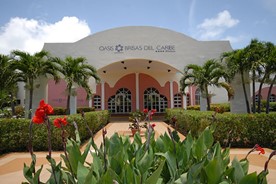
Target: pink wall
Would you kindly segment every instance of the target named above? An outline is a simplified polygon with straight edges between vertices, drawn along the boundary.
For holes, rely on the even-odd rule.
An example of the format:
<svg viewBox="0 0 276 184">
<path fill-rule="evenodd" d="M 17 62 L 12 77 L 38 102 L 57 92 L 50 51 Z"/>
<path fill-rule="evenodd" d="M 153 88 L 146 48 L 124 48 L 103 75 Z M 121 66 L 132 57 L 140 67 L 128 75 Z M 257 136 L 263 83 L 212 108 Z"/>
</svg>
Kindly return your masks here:
<svg viewBox="0 0 276 184">
<path fill-rule="evenodd" d="M 62 79 L 59 83 L 55 84 L 54 80 L 49 80 L 48 83 L 48 104 L 49 104 L 54 107 L 66 107 L 67 99 L 67 94 L 65 90 L 66 88 L 66 82 L 63 80 Z M 78 88 L 77 91 L 77 106 L 80 107 L 88 107 L 89 105 L 88 99 L 87 101 L 86 99 L 86 93 L 84 89 L 80 88 Z"/>
</svg>

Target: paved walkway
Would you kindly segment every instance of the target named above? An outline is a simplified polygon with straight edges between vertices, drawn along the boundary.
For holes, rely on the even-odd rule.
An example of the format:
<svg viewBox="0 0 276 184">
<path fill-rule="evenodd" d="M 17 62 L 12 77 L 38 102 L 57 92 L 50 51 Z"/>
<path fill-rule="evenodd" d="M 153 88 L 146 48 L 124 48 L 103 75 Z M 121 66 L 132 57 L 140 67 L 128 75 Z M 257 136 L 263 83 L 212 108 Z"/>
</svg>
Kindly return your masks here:
<svg viewBox="0 0 276 184">
<path fill-rule="evenodd" d="M 11 153 L 0 157 L 0 183 L 17 184 L 21 183 L 22 181 L 26 181 L 23 175 L 23 167 L 24 163 L 30 166 L 31 159 L 29 153 Z M 265 149 L 266 152 L 265 155 L 259 155 L 255 153 L 250 154 L 249 159 L 250 163 L 249 172 L 257 171 L 257 174 L 263 170 L 263 166 L 268 157 L 271 152 L 269 149 Z M 107 136 L 110 137 L 116 132 L 122 135 L 130 135 L 128 128 L 129 123 L 125 122 L 110 123 L 105 127 L 107 130 Z M 36 152 L 37 160 L 37 166 L 44 165 L 43 170 L 41 174 L 41 179 L 44 183 L 50 175 L 46 168 L 49 168 L 48 161 L 46 160 L 46 156 L 49 152 Z M 270 172 L 268 176 L 268 183 L 272 184 L 276 183 L 276 159 L 274 156 L 269 164 L 269 170 Z M 232 160 L 236 155 L 239 159 L 244 158 L 250 149 L 231 149 L 230 154 Z M 157 126 L 155 128 L 155 136 L 157 137 L 162 134 L 166 132 L 168 125 L 163 122 L 155 122 Z M 95 143 L 100 146 L 102 139 L 101 130 L 95 136 Z M 60 154 L 63 152 L 54 152 L 53 157 L 57 161 L 61 161 Z M 182 140 L 186 137 L 180 134 L 179 135 Z M 90 157 L 88 161 L 92 158 Z"/>
</svg>

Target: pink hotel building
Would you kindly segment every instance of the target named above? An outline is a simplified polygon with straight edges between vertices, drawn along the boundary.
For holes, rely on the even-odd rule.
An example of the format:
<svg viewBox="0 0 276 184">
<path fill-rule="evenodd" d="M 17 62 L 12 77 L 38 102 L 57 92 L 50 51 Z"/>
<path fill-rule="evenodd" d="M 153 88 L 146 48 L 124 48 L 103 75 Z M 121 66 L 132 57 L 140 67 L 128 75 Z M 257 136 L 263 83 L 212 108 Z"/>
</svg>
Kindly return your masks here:
<svg viewBox="0 0 276 184">
<path fill-rule="evenodd" d="M 218 59 L 223 52 L 232 50 L 229 41 L 199 41 L 180 33 L 166 29 L 153 27 L 141 26 L 133 26 L 112 29 L 93 34 L 73 43 L 45 43 L 43 49 L 50 52 L 51 55 L 63 58 L 67 56 L 78 57 L 85 57 L 88 63 L 95 67 L 102 82 L 96 83 L 92 78 L 89 82 L 94 94 L 91 100 L 86 100 L 86 94 L 83 89 L 76 87 L 76 96 L 72 96 L 71 106 L 71 111 L 75 111 L 76 107 L 94 107 L 101 110 L 105 109 L 110 111 L 113 114 L 125 114 L 137 110 L 146 108 L 153 109 L 157 109 L 157 112 L 161 113 L 167 108 L 181 107 L 186 108 L 187 105 L 191 105 L 200 104 L 204 106 L 206 100 L 202 99 L 198 90 L 194 87 L 188 88 L 186 97 L 180 93 L 180 86 L 179 81 L 182 75 L 182 71 L 187 64 L 196 64 L 200 65 L 209 59 Z M 56 85 L 52 79 L 44 78 L 39 80 L 40 88 L 35 92 L 34 107 L 38 104 L 40 99 L 43 98 L 50 104 L 55 107 L 65 107 L 67 98 L 65 90 L 66 83 L 62 81 Z M 231 101 L 231 105 L 235 107 L 235 112 L 240 112 L 245 111 L 245 107 L 241 90 L 239 81 L 233 82 L 236 92 L 235 98 Z M 215 94 L 212 98 L 212 103 L 220 103 L 228 101 L 226 91 L 218 88 L 211 88 L 211 93 Z"/>
</svg>

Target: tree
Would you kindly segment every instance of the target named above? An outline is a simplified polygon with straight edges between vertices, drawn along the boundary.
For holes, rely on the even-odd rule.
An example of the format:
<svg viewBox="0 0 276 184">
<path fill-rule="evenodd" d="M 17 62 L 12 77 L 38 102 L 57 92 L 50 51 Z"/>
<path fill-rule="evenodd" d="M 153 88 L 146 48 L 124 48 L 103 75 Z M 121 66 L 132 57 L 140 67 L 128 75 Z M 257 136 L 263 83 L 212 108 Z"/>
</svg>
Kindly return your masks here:
<svg viewBox="0 0 276 184">
<path fill-rule="evenodd" d="M 211 86 L 222 87 L 226 89 L 228 93 L 228 97 L 231 98 L 233 94 L 233 91 L 230 85 L 226 81 L 222 81 L 223 78 L 227 79 L 227 76 L 225 72 L 224 68 L 222 64 L 213 59 L 209 60 L 208 60 L 202 65 L 204 66 L 200 66 L 193 64 L 187 65 L 184 69 L 183 76 L 180 81 L 181 89 L 182 93 L 185 93 L 185 88 L 189 86 L 193 85 L 197 86 L 200 90 L 202 94 L 202 96 L 206 98 L 207 102 L 207 110 L 210 110 L 210 95 L 208 91 L 208 86 Z"/>
<path fill-rule="evenodd" d="M 66 90 L 68 91 L 67 104 L 67 114 L 70 114 L 70 97 L 72 93 L 72 88 L 74 84 L 76 84 L 81 87 L 86 91 L 87 95 L 87 99 L 91 97 L 92 93 L 88 83 L 90 77 L 92 77 L 97 81 L 99 81 L 99 77 L 97 75 L 96 69 L 92 66 L 86 63 L 85 60 L 87 60 L 83 57 L 72 58 L 74 57 L 69 56 L 63 60 L 57 57 L 52 59 L 54 61 L 59 63 L 61 67 L 59 71 L 64 75 L 64 80 L 66 81 L 67 85 Z"/>
<path fill-rule="evenodd" d="M 53 76 L 56 81 L 58 81 L 59 77 L 58 76 L 58 66 L 56 63 L 52 62 L 49 61 L 49 53 L 43 50 L 32 55 L 26 52 L 15 50 L 16 51 L 12 51 L 13 59 L 12 64 L 12 68 L 17 70 L 20 75 L 25 83 L 25 87 L 29 90 L 29 109 L 28 118 L 31 118 L 31 112 L 33 100 L 33 94 L 35 87 L 34 83 L 36 79 L 37 79 L 41 76 L 43 76 L 47 77 L 47 74 Z"/>
<path fill-rule="evenodd" d="M 264 45 L 264 50 L 262 53 L 262 58 L 263 62 L 262 66 L 264 71 L 262 77 L 260 78 L 260 82 L 258 94 L 259 98 L 258 101 L 258 105 L 257 112 L 260 113 L 261 111 L 261 99 L 262 87 L 266 80 L 268 80 L 270 76 L 274 71 L 275 73 L 275 53 L 274 53 L 275 47 L 273 43 L 269 42 L 265 42 Z M 273 55 L 274 54 L 274 57 Z"/>
<path fill-rule="evenodd" d="M 271 92 L 274 84 L 276 83 L 276 46 L 274 45 L 275 46 L 270 49 L 272 49 L 267 56 L 266 60 L 269 65 L 271 73 L 271 75 L 274 75 L 273 79 L 271 80 L 270 85 L 268 92 L 266 106 L 266 111 L 267 115 L 269 113 L 270 103 Z"/>
<path fill-rule="evenodd" d="M 19 73 L 15 72 L 16 71 L 11 68 L 11 59 L 9 56 L 3 55 L 0 54 L 0 69 L 1 67 L 0 74 L 0 110 L 3 106 L 3 104 L 7 102 L 7 99 L 10 99 L 8 100 L 11 106 L 12 111 L 12 115 L 15 115 L 15 111 L 14 102 L 15 101 L 14 97 L 17 90 L 17 82 L 22 81 L 22 79 Z"/>
<path fill-rule="evenodd" d="M 252 112 L 254 113 L 256 112 L 256 108 L 255 91 L 255 84 L 257 77 L 256 73 L 259 76 L 261 76 L 262 72 L 262 61 L 263 63 L 262 57 L 262 53 L 264 49 L 263 45 L 262 41 L 261 43 L 258 39 L 252 39 L 250 43 L 244 50 L 245 50 L 245 54 L 248 61 L 249 66 L 252 73 L 252 78 L 251 76 L 252 82 L 253 97 L 252 102 Z"/>
<path fill-rule="evenodd" d="M 236 50 L 228 52 L 224 52 L 221 57 L 222 60 L 226 62 L 228 76 L 229 76 L 232 81 L 234 77 L 238 72 L 241 75 L 242 83 L 243 90 L 246 104 L 247 113 L 250 113 L 250 106 L 249 102 L 245 85 L 245 76 L 244 76 L 246 72 L 249 72 L 250 68 L 250 66 L 248 60 L 247 61 L 244 49 L 240 49 Z"/>
</svg>

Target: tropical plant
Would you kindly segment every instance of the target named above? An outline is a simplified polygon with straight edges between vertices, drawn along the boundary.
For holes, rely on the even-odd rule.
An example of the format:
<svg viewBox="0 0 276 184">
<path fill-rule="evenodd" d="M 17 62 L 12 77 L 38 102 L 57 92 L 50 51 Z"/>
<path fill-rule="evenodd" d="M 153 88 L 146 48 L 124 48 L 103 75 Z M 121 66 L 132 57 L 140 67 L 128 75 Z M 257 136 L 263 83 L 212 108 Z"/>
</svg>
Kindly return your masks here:
<svg viewBox="0 0 276 184">
<path fill-rule="evenodd" d="M 90 87 L 88 83 L 89 82 L 89 78 L 92 77 L 97 81 L 99 81 L 99 77 L 98 76 L 95 68 L 87 63 L 85 58 L 83 57 L 72 58 L 70 55 L 63 60 L 59 58 L 55 57 L 56 58 L 52 58 L 52 61 L 58 62 L 61 66 L 59 70 L 64 76 L 64 80 L 66 81 L 67 85 L 66 89 L 68 93 L 67 98 L 67 114 L 70 114 L 70 97 L 72 94 L 72 89 L 74 85 L 75 84 L 76 84 L 81 87 L 85 90 L 87 94 L 87 98 L 90 98 L 92 94 Z"/>
<path fill-rule="evenodd" d="M 247 113 L 249 113 L 251 112 L 250 107 L 250 105 L 247 92 L 245 85 L 246 85 L 245 74 L 250 71 L 250 66 L 248 61 L 246 57 L 246 53 L 245 53 L 244 49 L 240 49 L 236 50 L 228 52 L 224 52 L 221 56 L 222 61 L 225 61 L 226 63 L 228 76 L 229 76 L 232 81 L 238 72 L 239 73 L 241 77 L 244 96 L 246 104 Z"/>
<path fill-rule="evenodd" d="M 255 91 L 255 83 L 258 78 L 257 77 L 257 76 L 261 76 L 263 71 L 262 68 L 262 64 L 263 60 L 262 57 L 264 49 L 263 43 L 261 42 L 257 39 L 252 39 L 250 43 L 244 50 L 245 50 L 245 54 L 250 66 L 250 69 L 252 73 L 251 80 L 252 78 L 252 88 L 253 92 L 252 103 L 252 112 L 254 113 L 256 112 L 256 108 Z"/>
<path fill-rule="evenodd" d="M 231 86 L 227 83 L 228 77 L 222 64 L 213 59 L 210 60 L 207 60 L 203 65 L 203 66 L 192 64 L 187 65 L 184 69 L 183 75 L 180 81 L 181 89 L 180 89 L 185 95 L 185 88 L 189 86 L 195 85 L 199 88 L 201 92 L 203 97 L 206 98 L 207 102 L 207 110 L 210 110 L 210 94 L 207 87 L 211 86 L 222 87 L 226 89 L 228 93 L 228 98 L 230 99 L 233 95 L 234 92 Z M 225 80 L 223 82 L 223 79 L 227 79 Z"/>
<path fill-rule="evenodd" d="M 258 94 L 258 108 L 257 110 L 259 114 L 261 111 L 261 96 L 263 84 L 264 84 L 266 80 L 268 80 L 271 74 L 275 73 L 276 68 L 275 64 L 276 60 L 275 57 L 276 55 L 275 50 L 275 46 L 273 43 L 269 42 L 265 42 L 264 45 L 264 50 L 262 53 L 263 66 L 262 66 L 264 71 L 262 77 L 260 78 L 260 82 Z"/>
<path fill-rule="evenodd" d="M 57 82 L 59 78 L 57 71 L 58 67 L 57 67 L 56 63 L 52 62 L 49 61 L 49 53 L 43 50 L 32 55 L 30 53 L 22 51 L 17 50 L 13 51 L 12 51 L 13 59 L 11 66 L 14 70 L 18 71 L 18 73 L 22 78 L 25 83 L 25 88 L 29 90 L 29 97 L 28 108 L 29 112 L 28 114 L 28 118 L 31 118 L 31 111 L 33 103 L 33 97 L 34 89 L 39 86 L 35 86 L 35 80 L 36 80 L 41 76 L 47 77 L 47 75 L 52 75 Z"/>
<path fill-rule="evenodd" d="M 14 105 L 15 99 L 14 97 L 17 91 L 17 82 L 22 81 L 21 75 L 11 68 L 11 59 L 9 56 L 3 55 L 0 54 L 0 69 L 1 67 L 0 74 L 0 109 L 2 109 L 3 105 L 8 102 L 10 103 L 12 111 L 12 115 L 15 115 L 15 107 Z"/>
</svg>

